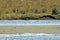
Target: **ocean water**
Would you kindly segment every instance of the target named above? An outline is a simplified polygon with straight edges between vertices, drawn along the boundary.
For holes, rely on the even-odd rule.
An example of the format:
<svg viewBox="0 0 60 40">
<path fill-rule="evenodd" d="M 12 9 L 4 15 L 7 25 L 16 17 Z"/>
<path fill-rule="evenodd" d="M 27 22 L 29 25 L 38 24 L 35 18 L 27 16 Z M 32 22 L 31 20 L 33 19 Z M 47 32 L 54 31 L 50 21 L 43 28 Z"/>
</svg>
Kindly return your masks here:
<svg viewBox="0 0 60 40">
<path fill-rule="evenodd" d="M 0 26 L 34 26 L 47 25 L 60 25 L 60 20 L 0 20 Z"/>
<path fill-rule="evenodd" d="M 0 34 L 0 40 L 60 40 L 60 34 L 51 34 L 39 33 L 25 33 L 23 34 Z"/>
</svg>

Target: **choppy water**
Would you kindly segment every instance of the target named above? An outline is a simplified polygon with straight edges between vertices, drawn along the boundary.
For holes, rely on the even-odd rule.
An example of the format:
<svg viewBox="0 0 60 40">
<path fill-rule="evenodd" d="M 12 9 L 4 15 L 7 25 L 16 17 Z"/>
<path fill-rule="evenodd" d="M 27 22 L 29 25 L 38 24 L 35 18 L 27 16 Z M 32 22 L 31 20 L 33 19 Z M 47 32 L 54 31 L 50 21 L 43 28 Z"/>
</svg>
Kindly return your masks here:
<svg viewBox="0 0 60 40">
<path fill-rule="evenodd" d="M 60 25 L 60 20 L 0 20 L 0 26 L 34 26 L 47 25 Z"/>
<path fill-rule="evenodd" d="M 30 33 L 26 33 L 24 34 L 0 34 L 0 40 L 60 40 L 60 34 L 46 34 L 42 33 L 38 34 L 40 33 L 36 34 Z"/>
</svg>

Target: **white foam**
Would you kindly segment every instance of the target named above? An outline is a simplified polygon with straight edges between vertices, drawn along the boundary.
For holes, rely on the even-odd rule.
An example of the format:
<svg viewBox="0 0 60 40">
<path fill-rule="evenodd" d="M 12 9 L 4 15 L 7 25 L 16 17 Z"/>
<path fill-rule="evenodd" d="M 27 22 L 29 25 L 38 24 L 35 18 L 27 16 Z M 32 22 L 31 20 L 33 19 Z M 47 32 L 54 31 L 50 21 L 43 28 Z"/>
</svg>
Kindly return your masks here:
<svg viewBox="0 0 60 40">
<path fill-rule="evenodd" d="M 60 25 L 60 20 L 0 20 L 0 26 L 34 26 L 47 25 Z"/>
<path fill-rule="evenodd" d="M 60 40 L 60 34 L 52 34 L 40 33 L 26 33 L 22 34 L 0 34 L 0 40 L 33 40 L 31 39 L 36 40 Z"/>
<path fill-rule="evenodd" d="M 56 34 L 52 34 L 40 33 L 24 33 L 22 34 L 0 34 L 0 36 L 36 36 L 41 35 L 39 36 L 45 35 L 49 36 L 50 35 L 51 36 Z"/>
</svg>

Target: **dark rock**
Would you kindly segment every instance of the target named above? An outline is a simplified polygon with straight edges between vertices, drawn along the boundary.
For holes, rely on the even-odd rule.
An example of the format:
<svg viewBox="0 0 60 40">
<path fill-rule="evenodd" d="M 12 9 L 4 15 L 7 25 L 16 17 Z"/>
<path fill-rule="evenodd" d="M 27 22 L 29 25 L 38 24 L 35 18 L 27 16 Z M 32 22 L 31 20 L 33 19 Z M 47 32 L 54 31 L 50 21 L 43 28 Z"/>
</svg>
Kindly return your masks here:
<svg viewBox="0 0 60 40">
<path fill-rule="evenodd" d="M 55 8 L 53 9 L 52 10 L 52 14 L 53 14 L 57 15 L 58 13 L 57 9 Z"/>
<path fill-rule="evenodd" d="M 46 9 L 42 9 L 42 13 L 46 13 Z"/>
<path fill-rule="evenodd" d="M 34 13 L 38 13 L 38 10 L 36 9 L 33 10 Z"/>
<path fill-rule="evenodd" d="M 47 18 L 48 17 L 50 19 L 57 19 L 53 16 L 47 15 L 48 16 L 43 16 L 39 18 Z"/>
</svg>

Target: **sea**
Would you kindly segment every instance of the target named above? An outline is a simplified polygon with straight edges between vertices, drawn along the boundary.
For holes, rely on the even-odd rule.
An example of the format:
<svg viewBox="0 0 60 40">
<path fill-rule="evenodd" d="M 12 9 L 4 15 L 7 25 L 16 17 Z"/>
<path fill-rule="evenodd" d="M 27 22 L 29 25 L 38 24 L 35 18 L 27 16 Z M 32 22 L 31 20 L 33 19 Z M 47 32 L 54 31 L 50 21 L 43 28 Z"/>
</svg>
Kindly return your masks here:
<svg viewBox="0 0 60 40">
<path fill-rule="evenodd" d="M 41 33 L 24 33 L 22 34 L 0 34 L 0 40 L 60 40 L 60 34 L 53 34 Z"/>
<path fill-rule="evenodd" d="M 60 34 L 53 34 L 41 33 L 24 33 L 22 34 L 0 34 L 0 40 L 60 40 Z M 47 25 L 60 25 L 60 20 L 0 20 L 0 26 L 34 26 L 32 25 L 36 26 Z"/>
<path fill-rule="evenodd" d="M 35 26 L 48 25 L 60 25 L 60 20 L 0 20 L 0 26 Z"/>
</svg>

